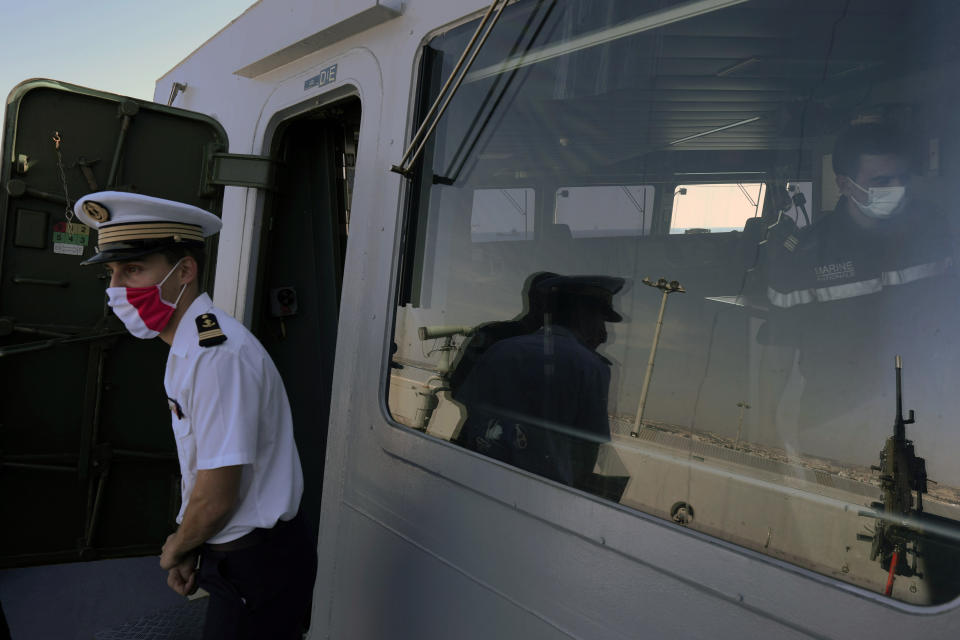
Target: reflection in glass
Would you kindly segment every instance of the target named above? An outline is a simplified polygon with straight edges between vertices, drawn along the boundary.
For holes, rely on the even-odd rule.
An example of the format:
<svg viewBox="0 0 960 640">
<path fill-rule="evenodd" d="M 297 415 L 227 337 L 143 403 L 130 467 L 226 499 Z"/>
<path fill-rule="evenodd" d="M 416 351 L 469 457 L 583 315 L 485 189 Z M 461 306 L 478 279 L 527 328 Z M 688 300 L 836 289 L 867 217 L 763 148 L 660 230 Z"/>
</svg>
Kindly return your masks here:
<svg viewBox="0 0 960 640">
<path fill-rule="evenodd" d="M 566 187 L 555 192 L 556 201 L 555 222 L 568 226 L 573 237 L 633 236 L 649 235 L 654 214 L 655 187 L 647 185 L 636 186 L 632 185 L 609 186 L 596 186 Z"/>
<path fill-rule="evenodd" d="M 420 195 L 406 217 L 410 258 L 404 261 L 389 398 L 394 419 L 536 475 L 644 511 L 895 599 L 918 604 L 944 603 L 960 595 L 960 428 L 960 336 L 953 185 L 960 179 L 956 32 L 960 6 L 951 1 L 844 3 L 755 0 L 684 18 L 687 3 L 634 0 L 570 0 L 563 2 L 518 2 L 507 9 L 437 129 L 411 186 Z M 606 340 L 596 345 L 533 310 L 528 278 L 540 272 L 624 279 L 613 306 L 624 321 L 606 324 Z M 688 293 L 672 297 L 664 319 L 639 437 L 631 438 L 661 300 L 639 284 L 645 277 L 680 281 Z M 470 23 L 432 39 L 424 52 L 432 68 L 423 80 L 434 95 L 473 31 Z M 548 352 L 604 358 L 609 378 L 591 386 L 579 378 L 590 368 L 564 364 L 578 384 L 546 375 Z M 549 462 L 477 445 L 492 426 L 516 440 L 511 424 L 551 451 Z M 916 410 L 916 422 L 899 433 L 894 361 L 902 356 L 902 405 Z M 606 431 L 571 407 L 603 396 Z M 520 322 L 508 337 L 487 340 L 479 328 Z M 435 326 L 462 328 L 442 342 L 416 330 Z M 460 389 L 451 393 L 450 371 L 469 361 Z M 427 419 L 415 418 L 424 397 L 435 405 Z"/>
<path fill-rule="evenodd" d="M 533 291 L 529 296 L 542 311 L 542 326 L 534 331 L 503 338 L 490 345 L 477 359 L 456 389 L 454 398 L 466 408 L 466 419 L 456 440 L 465 447 L 547 478 L 578 488 L 590 488 L 599 445 L 611 440 L 607 404 L 611 363 L 595 351 L 607 338 L 606 322 L 621 322 L 622 318 L 613 308 L 612 298 L 624 285 L 624 279 L 605 276 L 568 276 L 531 277 Z"/>
<path fill-rule="evenodd" d="M 471 241 L 476 242 L 489 242 L 509 240 L 528 240 L 533 238 L 534 189 L 479 189 L 474 191 L 471 212 Z"/>
</svg>

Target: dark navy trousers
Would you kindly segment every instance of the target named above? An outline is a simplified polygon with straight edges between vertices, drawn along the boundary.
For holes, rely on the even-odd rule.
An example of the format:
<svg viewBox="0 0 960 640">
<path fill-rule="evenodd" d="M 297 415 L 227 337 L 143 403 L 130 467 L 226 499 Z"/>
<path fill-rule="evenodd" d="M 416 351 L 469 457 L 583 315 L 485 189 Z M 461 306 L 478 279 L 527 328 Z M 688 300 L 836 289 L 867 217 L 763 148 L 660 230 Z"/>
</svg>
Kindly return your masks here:
<svg viewBox="0 0 960 640">
<path fill-rule="evenodd" d="M 204 640 L 252 640 L 257 639 L 300 640 L 308 623 L 317 564 L 315 541 L 299 514 L 291 523 L 268 532 L 258 543 L 246 548 L 227 551 L 215 550 L 206 545 L 202 548 L 198 584 L 210 594 L 203 636 Z"/>
</svg>

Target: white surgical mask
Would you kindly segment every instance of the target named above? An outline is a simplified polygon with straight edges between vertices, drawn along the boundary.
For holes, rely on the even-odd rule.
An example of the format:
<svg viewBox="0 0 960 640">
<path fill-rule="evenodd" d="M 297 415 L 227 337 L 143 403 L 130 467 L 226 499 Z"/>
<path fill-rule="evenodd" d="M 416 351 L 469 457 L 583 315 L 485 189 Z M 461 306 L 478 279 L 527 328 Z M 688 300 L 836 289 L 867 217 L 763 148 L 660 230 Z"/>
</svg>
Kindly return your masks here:
<svg viewBox="0 0 960 640">
<path fill-rule="evenodd" d="M 851 198 L 860 211 L 868 217 L 875 219 L 885 219 L 891 217 L 902 202 L 906 191 L 905 186 L 877 187 L 863 188 L 851 178 L 849 182 L 867 194 L 867 203 L 863 204 L 855 199 Z"/>
</svg>

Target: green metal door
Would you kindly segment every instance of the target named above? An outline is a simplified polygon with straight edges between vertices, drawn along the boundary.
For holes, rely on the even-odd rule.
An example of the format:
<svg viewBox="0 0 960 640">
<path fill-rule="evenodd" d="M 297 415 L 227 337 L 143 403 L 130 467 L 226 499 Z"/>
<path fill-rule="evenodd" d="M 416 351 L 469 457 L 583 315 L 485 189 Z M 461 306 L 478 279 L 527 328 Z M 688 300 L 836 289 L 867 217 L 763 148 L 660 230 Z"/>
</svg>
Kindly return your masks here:
<svg viewBox="0 0 960 640">
<path fill-rule="evenodd" d="M 68 215 L 67 204 L 87 193 L 111 188 L 183 201 L 220 214 L 222 188 L 211 183 L 207 159 L 228 146 L 220 124 L 203 115 L 51 81 L 30 81 L 15 88 L 7 102 L 0 199 L 0 523 L 0 567 L 157 553 L 171 528 L 179 503 L 179 473 L 162 379 L 167 347 L 159 340 L 142 341 L 130 337 L 105 305 L 106 277 L 100 268 L 79 266 L 80 261 L 93 254 L 96 235 Z"/>
</svg>

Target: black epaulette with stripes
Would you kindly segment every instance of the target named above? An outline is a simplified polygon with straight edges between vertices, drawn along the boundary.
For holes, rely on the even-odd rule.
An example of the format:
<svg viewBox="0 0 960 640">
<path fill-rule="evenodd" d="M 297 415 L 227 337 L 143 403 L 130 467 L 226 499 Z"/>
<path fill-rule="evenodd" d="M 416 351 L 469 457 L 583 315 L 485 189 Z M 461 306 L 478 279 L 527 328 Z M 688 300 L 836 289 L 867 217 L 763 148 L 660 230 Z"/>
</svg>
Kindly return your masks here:
<svg viewBox="0 0 960 640">
<path fill-rule="evenodd" d="M 225 342 L 228 339 L 221 329 L 215 316 L 210 313 L 203 313 L 195 319 L 198 330 L 199 338 L 199 345 L 202 347 L 211 347 Z"/>
</svg>

